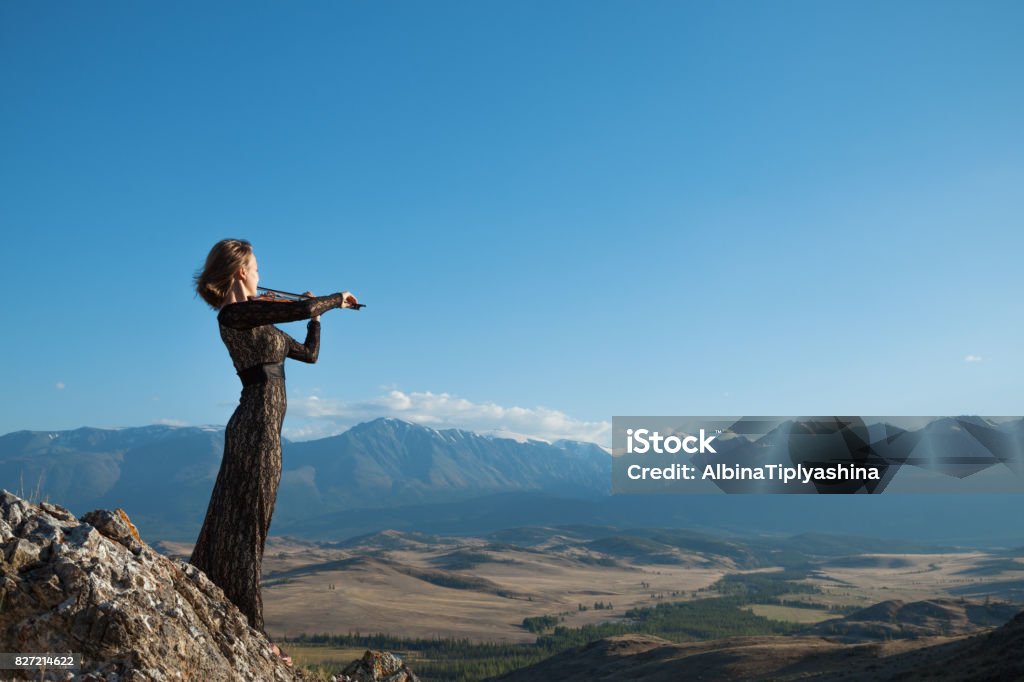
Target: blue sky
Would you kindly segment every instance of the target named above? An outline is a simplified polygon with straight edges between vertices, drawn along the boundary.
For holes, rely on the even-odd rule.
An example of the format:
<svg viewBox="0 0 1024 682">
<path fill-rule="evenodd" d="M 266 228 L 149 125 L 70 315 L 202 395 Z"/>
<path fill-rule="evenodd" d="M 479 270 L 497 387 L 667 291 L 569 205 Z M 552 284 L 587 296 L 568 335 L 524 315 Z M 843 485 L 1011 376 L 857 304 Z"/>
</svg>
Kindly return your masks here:
<svg viewBox="0 0 1024 682">
<path fill-rule="evenodd" d="M 9 298 L 0 351 L 6 359 L 0 431 L 169 423 L 224 424 L 239 393 L 213 314 L 190 292 L 190 277 L 214 242 L 230 235 L 254 242 L 263 283 L 287 290 L 354 291 L 369 308 L 326 315 L 318 365 L 290 364 L 287 434 L 296 439 L 333 433 L 365 418 L 388 414 L 427 424 L 604 441 L 613 414 L 818 414 L 1024 415 L 1021 287 L 1024 121 L 1024 5 L 1010 2 L 642 2 L 0 3 L 1 282 Z"/>
</svg>

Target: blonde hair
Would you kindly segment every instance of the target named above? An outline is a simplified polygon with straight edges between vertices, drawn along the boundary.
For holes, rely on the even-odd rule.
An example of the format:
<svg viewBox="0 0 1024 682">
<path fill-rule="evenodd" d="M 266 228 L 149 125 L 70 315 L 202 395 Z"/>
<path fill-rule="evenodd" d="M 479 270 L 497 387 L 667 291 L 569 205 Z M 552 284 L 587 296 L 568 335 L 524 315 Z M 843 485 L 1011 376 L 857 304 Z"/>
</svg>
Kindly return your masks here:
<svg viewBox="0 0 1024 682">
<path fill-rule="evenodd" d="M 215 309 L 220 308 L 232 287 L 237 273 L 246 266 L 253 251 L 250 241 L 238 239 L 223 239 L 215 244 L 208 254 L 203 268 L 195 273 L 193 280 L 196 292 L 208 304 Z"/>
</svg>

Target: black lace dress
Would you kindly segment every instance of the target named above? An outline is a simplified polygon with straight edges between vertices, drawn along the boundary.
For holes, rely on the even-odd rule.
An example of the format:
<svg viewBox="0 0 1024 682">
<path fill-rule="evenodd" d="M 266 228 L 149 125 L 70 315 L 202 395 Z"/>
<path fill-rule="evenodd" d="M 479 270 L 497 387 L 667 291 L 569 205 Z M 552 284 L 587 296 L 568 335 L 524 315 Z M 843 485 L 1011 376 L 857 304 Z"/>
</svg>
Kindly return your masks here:
<svg viewBox="0 0 1024 682">
<path fill-rule="evenodd" d="M 218 315 L 221 336 L 243 381 L 240 401 L 226 427 L 223 458 L 204 522 L 190 561 L 205 573 L 247 617 L 251 626 L 262 632 L 264 627 L 260 581 L 262 559 L 282 471 L 280 434 L 287 403 L 282 364 L 286 357 L 309 363 L 317 362 L 320 328 L 319 322 L 309 321 L 305 343 L 301 344 L 272 324 L 307 319 L 342 305 L 343 295 L 335 294 L 294 302 L 247 301 L 223 306 Z"/>
</svg>

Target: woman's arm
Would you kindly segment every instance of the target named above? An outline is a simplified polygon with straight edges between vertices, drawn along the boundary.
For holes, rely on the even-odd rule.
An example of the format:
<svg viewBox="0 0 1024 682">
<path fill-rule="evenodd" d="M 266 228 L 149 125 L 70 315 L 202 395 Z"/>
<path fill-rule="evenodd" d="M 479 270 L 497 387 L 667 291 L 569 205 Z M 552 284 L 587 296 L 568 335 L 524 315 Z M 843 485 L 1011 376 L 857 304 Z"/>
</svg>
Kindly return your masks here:
<svg viewBox="0 0 1024 682">
<path fill-rule="evenodd" d="M 248 301 L 230 304 L 222 308 L 218 315 L 218 321 L 224 326 L 238 330 L 244 330 L 268 324 L 289 322 L 312 318 L 334 308 L 341 308 L 346 299 L 346 293 L 337 293 L 331 295 L 306 299 L 298 301 Z"/>
<path fill-rule="evenodd" d="M 288 341 L 288 348 L 287 357 L 293 359 L 308 363 L 315 363 L 318 358 L 320 335 L 320 324 L 317 320 L 312 320 L 308 323 L 307 330 L 307 335 L 304 344 L 300 344 L 293 338 L 289 335 L 285 334 Z"/>
</svg>

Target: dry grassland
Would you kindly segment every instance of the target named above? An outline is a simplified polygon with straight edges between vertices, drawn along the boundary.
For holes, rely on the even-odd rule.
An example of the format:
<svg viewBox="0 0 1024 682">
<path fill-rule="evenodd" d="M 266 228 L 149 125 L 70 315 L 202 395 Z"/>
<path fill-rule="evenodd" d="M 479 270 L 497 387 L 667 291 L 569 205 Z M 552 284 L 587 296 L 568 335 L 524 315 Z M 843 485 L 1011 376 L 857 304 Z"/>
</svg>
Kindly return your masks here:
<svg viewBox="0 0 1024 682">
<path fill-rule="evenodd" d="M 264 606 L 268 632 L 277 637 L 319 633 L 384 633 L 402 637 L 465 638 L 475 642 L 530 643 L 536 636 L 520 626 L 527 616 L 561 615 L 569 628 L 622 618 L 628 609 L 690 598 L 695 591 L 708 587 L 725 574 L 739 572 L 727 559 L 680 553 L 677 564 L 639 564 L 620 559 L 613 565 L 598 565 L 595 560 L 608 557 L 592 555 L 559 537 L 533 548 L 491 545 L 476 538 L 432 538 L 424 541 L 388 531 L 351 546 L 333 548 L 286 538 L 270 538 L 264 558 Z M 891 599 L 914 601 L 949 596 L 955 588 L 1024 577 L 1011 563 L 1007 572 L 970 573 L 994 557 L 980 552 L 956 554 L 922 554 L 858 555 L 853 563 L 826 560 L 811 583 L 825 591 L 817 596 L 794 594 L 791 598 L 828 604 L 864 606 Z M 756 604 L 751 610 L 766 617 L 800 623 L 812 623 L 836 616 L 825 611 Z M 191 547 L 164 542 L 163 550 L 187 557 Z M 467 556 L 470 562 L 451 565 L 452 557 Z M 593 609 L 595 602 L 614 605 L 612 609 Z"/>
<path fill-rule="evenodd" d="M 814 624 L 826 620 L 837 617 L 837 614 L 822 610 L 798 608 L 766 604 L 755 604 L 745 608 L 755 614 L 774 620 L 804 624 Z"/>
<path fill-rule="evenodd" d="M 1024 579 L 1024 564 L 1020 564 L 1021 571 L 1011 570 L 982 575 L 971 573 L 986 561 L 992 560 L 992 556 L 981 552 L 950 554 L 884 554 L 862 555 L 863 559 L 875 559 L 879 565 L 859 567 L 824 566 L 822 570 L 823 577 L 809 581 L 825 591 L 829 598 L 823 601 L 835 604 L 865 606 L 883 601 L 897 599 L 909 602 L 954 595 L 956 590 L 970 586 L 982 589 L 986 583 Z"/>
<path fill-rule="evenodd" d="M 688 568 L 681 566 L 635 567 L 586 565 L 567 555 L 511 549 L 485 552 L 493 560 L 464 570 L 444 571 L 435 563 L 443 555 L 457 549 L 475 549 L 472 540 L 456 544 L 381 551 L 362 548 L 327 550 L 275 543 L 265 556 L 264 569 L 268 584 L 263 595 L 268 631 L 291 638 L 302 633 L 385 633 L 407 637 L 450 637 L 493 642 L 532 642 L 536 636 L 520 627 L 524 617 L 565 613 L 565 625 L 572 627 L 620 618 L 629 608 L 651 605 L 675 591 L 692 591 L 711 585 L 725 573 L 724 569 Z M 463 576 L 480 579 L 480 585 L 469 590 L 443 586 L 416 576 L 421 573 Z M 349 559 L 354 562 L 339 568 L 300 574 L 279 582 L 272 577 L 286 570 Z M 579 603 L 592 608 L 595 602 L 612 603 L 613 609 L 578 611 Z"/>
</svg>

